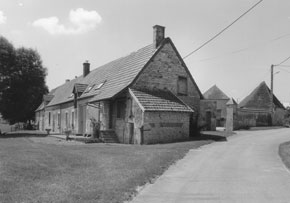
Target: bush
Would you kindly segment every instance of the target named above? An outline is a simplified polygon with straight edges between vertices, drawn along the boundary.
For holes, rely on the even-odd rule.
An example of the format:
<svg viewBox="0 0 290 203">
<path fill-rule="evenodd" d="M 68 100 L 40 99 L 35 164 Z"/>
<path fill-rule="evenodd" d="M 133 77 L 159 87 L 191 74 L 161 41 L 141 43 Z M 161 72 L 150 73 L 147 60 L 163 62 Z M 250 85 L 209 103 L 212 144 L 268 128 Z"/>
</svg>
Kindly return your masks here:
<svg viewBox="0 0 290 203">
<path fill-rule="evenodd" d="M 239 124 L 241 125 L 237 126 L 235 130 L 248 130 L 252 127 L 248 124 L 242 123 L 244 124 Z"/>
</svg>

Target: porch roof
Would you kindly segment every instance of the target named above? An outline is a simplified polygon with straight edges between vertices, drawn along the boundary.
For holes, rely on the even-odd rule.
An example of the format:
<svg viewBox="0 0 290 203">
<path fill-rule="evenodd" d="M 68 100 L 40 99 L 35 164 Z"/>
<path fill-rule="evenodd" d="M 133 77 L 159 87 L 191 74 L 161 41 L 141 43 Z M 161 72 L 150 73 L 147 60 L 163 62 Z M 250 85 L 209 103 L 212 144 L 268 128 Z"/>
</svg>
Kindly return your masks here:
<svg viewBox="0 0 290 203">
<path fill-rule="evenodd" d="M 129 91 L 130 90 L 131 94 L 133 94 L 134 98 L 138 100 L 139 104 L 144 108 L 144 111 L 160 111 L 179 112 L 194 112 L 191 108 L 184 103 L 177 97 L 172 93 L 168 91 L 159 91 L 161 90 L 153 91 L 131 89 L 130 87 Z"/>
</svg>

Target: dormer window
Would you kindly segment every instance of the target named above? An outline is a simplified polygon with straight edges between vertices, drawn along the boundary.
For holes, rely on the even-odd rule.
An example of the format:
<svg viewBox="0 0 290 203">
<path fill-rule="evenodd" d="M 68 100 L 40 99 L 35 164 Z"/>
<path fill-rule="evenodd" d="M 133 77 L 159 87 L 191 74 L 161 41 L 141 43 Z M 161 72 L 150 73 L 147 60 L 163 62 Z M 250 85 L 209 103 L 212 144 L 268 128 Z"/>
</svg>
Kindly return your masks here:
<svg viewBox="0 0 290 203">
<path fill-rule="evenodd" d="M 107 81 L 104 81 L 101 83 L 97 86 L 96 86 L 95 90 L 97 90 L 101 88 L 105 83 Z"/>
</svg>

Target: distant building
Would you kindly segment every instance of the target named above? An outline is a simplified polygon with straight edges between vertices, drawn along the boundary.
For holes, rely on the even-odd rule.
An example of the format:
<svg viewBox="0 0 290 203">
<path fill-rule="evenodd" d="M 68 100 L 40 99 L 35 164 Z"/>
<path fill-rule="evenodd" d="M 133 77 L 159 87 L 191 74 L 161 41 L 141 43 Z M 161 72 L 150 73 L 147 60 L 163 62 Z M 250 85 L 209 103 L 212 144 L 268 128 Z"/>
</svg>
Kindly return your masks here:
<svg viewBox="0 0 290 203">
<path fill-rule="evenodd" d="M 226 106 L 227 103 L 230 99 L 226 94 L 215 85 L 214 85 L 203 94 L 204 98 L 205 99 L 214 102 L 216 102 L 216 126 L 223 127 L 225 126 L 225 123 L 227 115 Z"/>
<path fill-rule="evenodd" d="M 67 130 L 71 130 L 75 134 L 85 135 L 93 133 L 93 123 L 100 123 L 101 136 L 116 136 L 120 142 L 125 143 L 147 144 L 151 143 L 168 142 L 187 138 L 194 133 L 204 113 L 200 112 L 203 101 L 203 97 L 200 91 L 188 69 L 170 38 L 165 38 L 165 28 L 161 26 L 155 25 L 153 31 L 153 43 L 134 52 L 127 56 L 123 57 L 90 71 L 90 65 L 87 61 L 83 65 L 83 75 L 71 80 L 68 80 L 45 96 L 43 102 L 36 111 L 36 120 L 40 130 L 51 129 L 51 133 L 63 133 Z"/>
<path fill-rule="evenodd" d="M 275 95 L 273 95 L 274 111 L 272 116 L 271 112 L 272 108 L 271 99 L 271 91 L 268 87 L 264 81 L 257 87 L 246 97 L 238 104 L 238 118 L 239 125 L 260 126 L 282 125 L 284 120 L 285 112 L 285 108 Z"/>
</svg>

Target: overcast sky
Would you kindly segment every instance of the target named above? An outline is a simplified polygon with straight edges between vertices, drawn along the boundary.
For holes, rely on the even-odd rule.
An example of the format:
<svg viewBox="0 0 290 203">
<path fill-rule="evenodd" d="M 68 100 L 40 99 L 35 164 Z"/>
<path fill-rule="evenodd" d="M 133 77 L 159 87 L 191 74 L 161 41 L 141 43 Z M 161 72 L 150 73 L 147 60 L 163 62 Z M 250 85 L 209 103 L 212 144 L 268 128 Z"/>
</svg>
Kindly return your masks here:
<svg viewBox="0 0 290 203">
<path fill-rule="evenodd" d="M 258 0 L 139 0 L 17 0 L 0 0 L 0 34 L 12 42 L 16 47 L 23 46 L 37 49 L 43 60 L 43 65 L 48 68 L 47 84 L 50 89 L 62 84 L 67 79 L 71 79 L 82 74 L 82 64 L 85 60 L 89 60 L 92 69 L 137 50 L 153 42 L 153 33 L 152 26 L 158 24 L 166 27 L 166 36 L 171 38 L 181 55 L 185 56 L 217 33 L 257 2 Z M 256 87 L 260 82 L 265 81 L 270 88 L 270 64 L 278 64 L 290 55 L 290 0 L 265 0 L 220 36 L 196 53 L 184 60 L 201 91 L 204 92 L 215 84 L 229 96 L 240 101 Z M 290 67 L 275 67 L 275 72 L 281 71 L 274 76 L 274 92 L 279 99 L 284 102 L 290 102 Z M 290 65 L 289 59 L 284 65 Z"/>
</svg>

